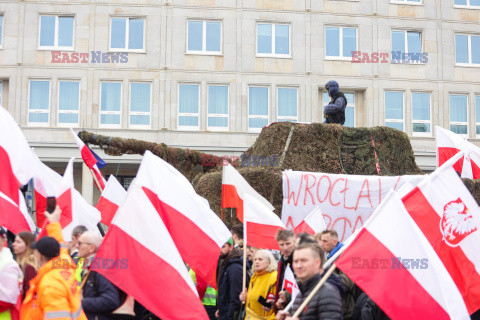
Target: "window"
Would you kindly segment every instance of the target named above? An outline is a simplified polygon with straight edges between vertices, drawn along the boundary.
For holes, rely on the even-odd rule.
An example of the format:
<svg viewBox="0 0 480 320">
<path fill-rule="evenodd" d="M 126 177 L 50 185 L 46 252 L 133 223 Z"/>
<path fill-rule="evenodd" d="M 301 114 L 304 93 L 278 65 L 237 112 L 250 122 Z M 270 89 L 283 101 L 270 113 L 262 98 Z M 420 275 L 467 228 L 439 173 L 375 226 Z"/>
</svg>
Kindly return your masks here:
<svg viewBox="0 0 480 320">
<path fill-rule="evenodd" d="M 352 56 L 352 51 L 357 51 L 357 28 L 339 27 L 326 27 L 325 45 L 326 51 L 326 58 L 332 58 L 345 59 L 350 60 Z"/>
<path fill-rule="evenodd" d="M 467 114 L 467 95 L 450 95 L 450 130 L 455 133 L 459 134 L 468 135 Z"/>
<path fill-rule="evenodd" d="M 480 65 L 480 35 L 467 35 L 455 34 L 455 47 L 456 63 L 460 65 Z"/>
<path fill-rule="evenodd" d="M 59 81 L 58 110 L 58 120 L 57 122 L 59 126 L 78 126 L 79 122 L 79 81 L 74 81 L 62 80 Z"/>
<path fill-rule="evenodd" d="M 349 92 L 345 92 L 344 94 L 347 100 L 347 106 L 345 110 L 345 121 L 344 126 L 351 127 L 355 127 L 355 95 L 353 92 L 347 93 Z M 323 108 L 330 103 L 331 99 L 331 98 L 327 92 L 323 92 Z M 322 123 L 323 121 L 324 123 L 325 119 L 323 116 Z"/>
<path fill-rule="evenodd" d="M 412 107 L 413 135 L 422 136 L 431 136 L 431 111 L 430 105 L 431 97 L 430 93 L 412 92 Z"/>
<path fill-rule="evenodd" d="M 44 126 L 48 126 L 49 120 L 50 93 L 50 80 L 30 80 L 29 87 L 29 105 L 28 120 L 28 124 L 35 125 Z"/>
<path fill-rule="evenodd" d="M 73 50 L 73 32 L 74 16 L 40 16 L 40 32 L 39 47 L 42 49 L 60 49 L 64 50 L 69 49 Z"/>
<path fill-rule="evenodd" d="M 221 22 L 217 21 L 205 21 L 189 20 L 188 22 L 187 39 L 187 53 L 204 54 L 221 54 Z"/>
<path fill-rule="evenodd" d="M 290 56 L 290 24 L 279 24 L 257 23 L 257 56 L 277 56 L 281 57 Z"/>
<path fill-rule="evenodd" d="M 391 40 L 392 44 L 391 48 L 392 52 L 392 63 L 418 62 L 422 62 L 422 57 L 421 32 L 408 31 L 404 31 L 394 30 L 391 34 Z"/>
<path fill-rule="evenodd" d="M 209 130 L 228 130 L 229 119 L 228 118 L 228 86 L 224 85 L 208 85 L 208 120 L 207 126 Z"/>
<path fill-rule="evenodd" d="M 121 128 L 121 104 L 122 82 L 101 82 L 101 97 L 100 120 L 100 127 L 104 127 Z"/>
<path fill-rule="evenodd" d="M 476 115 L 476 134 L 479 135 L 480 133 L 480 95 L 476 95 L 478 96 L 475 96 Z"/>
<path fill-rule="evenodd" d="M 297 107 L 297 88 L 278 87 L 277 92 L 277 121 L 281 122 L 286 121 L 296 122 L 298 120 Z"/>
<path fill-rule="evenodd" d="M 113 51 L 144 51 L 144 18 L 112 18 L 111 21 L 110 49 Z"/>
<path fill-rule="evenodd" d="M 403 101 L 403 92 L 385 91 L 385 126 L 397 129 L 404 132 L 404 124 Z"/>
<path fill-rule="evenodd" d="M 151 83 L 130 83 L 130 101 L 129 126 L 133 128 L 133 127 L 146 128 L 150 128 L 151 124 L 150 116 L 151 110 Z"/>
<path fill-rule="evenodd" d="M 396 3 L 409 4 L 421 4 L 421 0 L 391 0 L 392 3 Z"/>
<path fill-rule="evenodd" d="M 475 8 L 480 9 L 480 0 L 454 0 L 454 6 L 457 7 L 464 7 Z"/>
<path fill-rule="evenodd" d="M 181 128 L 197 130 L 199 129 L 199 84 L 179 84 L 179 104 L 178 127 Z"/>
<path fill-rule="evenodd" d="M 268 92 L 269 92 L 268 87 L 264 87 L 250 86 L 249 89 L 249 123 L 248 125 L 249 131 L 260 132 L 263 127 L 267 125 L 269 121 L 268 114 L 268 103 L 269 105 Z"/>
<path fill-rule="evenodd" d="M 3 47 L 3 15 L 0 15 L 0 48 Z"/>
</svg>

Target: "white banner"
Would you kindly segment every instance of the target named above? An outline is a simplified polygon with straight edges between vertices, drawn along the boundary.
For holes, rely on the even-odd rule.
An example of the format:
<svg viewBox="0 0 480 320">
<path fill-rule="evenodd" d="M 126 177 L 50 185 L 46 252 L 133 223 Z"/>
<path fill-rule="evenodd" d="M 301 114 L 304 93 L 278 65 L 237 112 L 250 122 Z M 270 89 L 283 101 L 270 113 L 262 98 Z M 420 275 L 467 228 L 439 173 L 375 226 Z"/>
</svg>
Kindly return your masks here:
<svg viewBox="0 0 480 320">
<path fill-rule="evenodd" d="M 390 190 L 398 190 L 406 183 L 416 186 L 425 176 L 421 175 L 389 176 L 369 176 L 336 174 L 305 172 L 288 170 L 283 172 L 283 196 L 282 221 L 288 229 L 294 229 L 317 205 L 321 208 L 327 228 L 337 230 L 340 242 L 346 239 L 357 229 L 363 225 Z"/>
</svg>

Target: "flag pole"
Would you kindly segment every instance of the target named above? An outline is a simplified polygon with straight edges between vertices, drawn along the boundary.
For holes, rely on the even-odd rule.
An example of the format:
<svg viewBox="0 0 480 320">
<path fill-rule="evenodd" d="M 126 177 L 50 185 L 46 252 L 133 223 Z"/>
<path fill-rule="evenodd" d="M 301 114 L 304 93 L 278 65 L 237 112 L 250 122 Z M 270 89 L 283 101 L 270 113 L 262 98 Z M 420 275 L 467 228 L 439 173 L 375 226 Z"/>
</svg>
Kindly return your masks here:
<svg viewBox="0 0 480 320">
<path fill-rule="evenodd" d="M 311 300 L 315 294 L 327 280 L 330 275 L 332 274 L 336 267 L 336 266 L 337 265 L 333 264 L 330 268 L 319 282 L 311 292 L 306 299 L 295 312 L 292 318 L 294 319 L 298 319 L 298 317 L 302 312 L 307 305 Z"/>
<path fill-rule="evenodd" d="M 103 189 L 100 184 L 96 176 L 93 171 L 93 169 L 89 168 L 91 174 L 98 189 L 102 192 L 103 192 Z M 105 233 L 103 229 L 100 224 L 101 223 L 97 223 L 97 226 L 103 238 L 105 235 Z"/>
<path fill-rule="evenodd" d="M 246 218 L 244 213 L 243 220 L 243 241 L 243 269 L 242 288 L 242 292 L 245 291 L 246 291 L 246 264 L 247 254 L 246 250 L 247 246 L 247 239 L 246 234 L 247 236 L 246 227 Z M 245 303 L 245 302 L 246 301 L 242 302 Z"/>
</svg>

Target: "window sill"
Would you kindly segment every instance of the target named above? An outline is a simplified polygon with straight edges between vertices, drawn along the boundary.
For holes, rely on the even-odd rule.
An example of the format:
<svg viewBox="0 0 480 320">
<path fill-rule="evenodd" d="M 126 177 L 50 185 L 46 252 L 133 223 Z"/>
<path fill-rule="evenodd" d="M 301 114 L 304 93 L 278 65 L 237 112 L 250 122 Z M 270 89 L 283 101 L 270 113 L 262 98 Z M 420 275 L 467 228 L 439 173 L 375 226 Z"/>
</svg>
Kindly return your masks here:
<svg viewBox="0 0 480 320">
<path fill-rule="evenodd" d="M 70 48 L 53 47 L 37 47 L 37 51 L 52 51 L 69 52 L 74 52 L 75 50 L 74 48 L 68 47 Z"/>
<path fill-rule="evenodd" d="M 33 122 L 35 123 L 27 123 L 27 126 L 33 128 L 37 127 L 41 128 L 50 127 L 49 123 L 39 123 Z"/>
<path fill-rule="evenodd" d="M 71 128 L 69 127 L 75 128 L 79 128 L 79 124 L 77 123 L 57 123 L 57 125 L 56 126 L 60 128 Z"/>
<path fill-rule="evenodd" d="M 122 129 L 122 126 L 120 125 L 105 124 L 101 124 L 100 123 L 99 128 L 104 129 Z"/>
<path fill-rule="evenodd" d="M 230 131 L 228 127 L 207 127 L 206 131 L 213 132 L 226 132 Z"/>
<path fill-rule="evenodd" d="M 259 54 L 257 53 L 255 57 L 256 58 L 267 58 L 284 59 L 292 59 L 292 56 L 290 55 L 285 55 L 267 54 Z"/>
<path fill-rule="evenodd" d="M 210 56 L 223 56 L 223 53 L 221 52 L 212 52 L 194 51 L 188 51 L 184 53 L 187 55 L 193 55 Z"/>
<path fill-rule="evenodd" d="M 145 54 L 147 53 L 146 50 L 142 49 L 143 50 L 134 49 L 136 50 L 122 49 L 109 49 L 108 52 L 117 53 L 132 53 Z"/>
<path fill-rule="evenodd" d="M 350 57 L 338 57 L 328 56 L 323 59 L 326 61 L 339 61 L 352 62 L 352 58 Z"/>
<path fill-rule="evenodd" d="M 191 127 L 179 126 L 178 125 L 177 130 L 182 131 L 200 131 L 200 128 L 198 127 Z"/>
<path fill-rule="evenodd" d="M 128 129 L 143 130 L 152 130 L 151 125 L 129 125 Z"/>
<path fill-rule="evenodd" d="M 480 6 L 468 6 L 454 5 L 453 8 L 455 9 L 459 9 L 476 10 L 480 10 Z"/>
<path fill-rule="evenodd" d="M 459 67 L 474 68 L 479 68 L 480 66 L 480 64 L 465 64 L 457 63 L 456 62 L 455 67 Z"/>
<path fill-rule="evenodd" d="M 411 136 L 417 138 L 432 138 L 432 133 L 415 133 L 413 131 Z"/>
<path fill-rule="evenodd" d="M 401 5 L 406 5 L 419 6 L 423 6 L 423 3 L 419 2 L 421 3 L 402 1 L 390 1 L 390 4 Z"/>
</svg>

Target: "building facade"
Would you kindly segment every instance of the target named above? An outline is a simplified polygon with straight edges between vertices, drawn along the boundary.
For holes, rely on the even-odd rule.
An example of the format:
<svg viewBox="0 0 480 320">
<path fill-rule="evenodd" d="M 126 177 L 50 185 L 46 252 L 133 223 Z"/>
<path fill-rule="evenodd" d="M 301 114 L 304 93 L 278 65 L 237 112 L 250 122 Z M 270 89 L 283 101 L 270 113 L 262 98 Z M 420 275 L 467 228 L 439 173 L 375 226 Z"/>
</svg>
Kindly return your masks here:
<svg viewBox="0 0 480 320">
<path fill-rule="evenodd" d="M 0 53 L 1 104 L 12 113 L 40 158 L 61 173 L 71 155 L 81 158 L 67 128 L 82 129 L 106 135 L 139 139 L 221 155 L 239 155 L 252 144 L 263 126 L 275 121 L 322 122 L 322 106 L 329 101 L 324 88 L 326 82 L 334 78 L 348 95 L 347 126 L 390 126 L 404 131 L 409 135 L 419 167 L 428 171 L 435 168 L 433 127 L 440 126 L 461 134 L 475 142 L 480 136 L 480 0 L 171 0 L 24 0 L 20 1 L 0 1 L 1 24 Z M 100 153 L 109 162 L 104 173 L 125 176 L 125 181 L 135 174 L 141 156 L 110 157 Z M 79 158 L 75 178 L 77 188 L 92 202 L 98 198 L 89 171 L 82 169 Z"/>
</svg>

